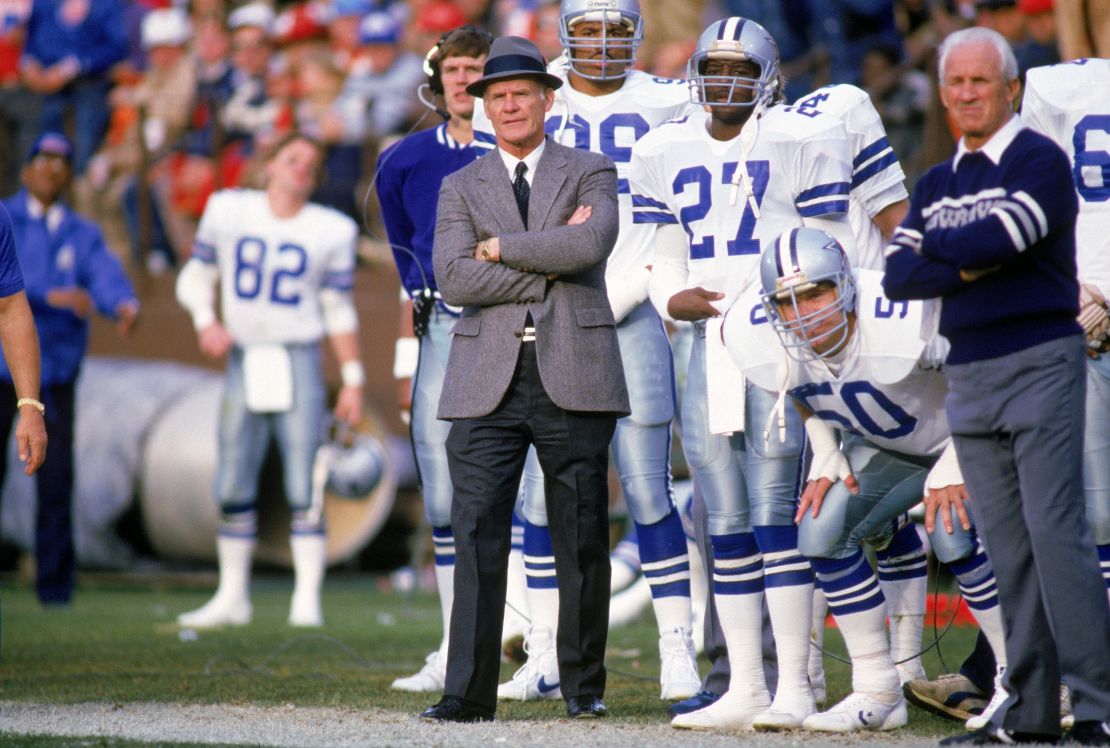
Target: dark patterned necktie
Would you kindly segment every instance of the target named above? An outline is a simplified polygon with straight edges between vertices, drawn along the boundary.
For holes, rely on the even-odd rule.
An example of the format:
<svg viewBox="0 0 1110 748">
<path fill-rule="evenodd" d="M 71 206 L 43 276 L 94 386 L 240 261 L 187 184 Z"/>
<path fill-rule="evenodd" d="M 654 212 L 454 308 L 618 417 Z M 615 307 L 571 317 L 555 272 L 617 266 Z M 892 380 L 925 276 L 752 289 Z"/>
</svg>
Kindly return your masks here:
<svg viewBox="0 0 1110 748">
<path fill-rule="evenodd" d="M 518 207 L 525 229 L 527 229 L 528 223 L 528 209 L 530 193 L 530 187 L 525 177 L 525 174 L 528 168 L 527 164 L 522 161 L 517 164 L 515 171 L 515 178 L 513 184 L 513 189 Z"/>
</svg>

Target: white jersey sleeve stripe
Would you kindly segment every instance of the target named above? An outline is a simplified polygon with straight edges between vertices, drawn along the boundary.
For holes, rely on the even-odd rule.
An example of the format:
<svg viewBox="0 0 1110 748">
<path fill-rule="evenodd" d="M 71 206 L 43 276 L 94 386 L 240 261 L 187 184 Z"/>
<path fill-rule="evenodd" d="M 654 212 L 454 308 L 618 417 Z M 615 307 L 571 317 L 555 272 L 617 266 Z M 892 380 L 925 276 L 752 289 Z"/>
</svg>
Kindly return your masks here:
<svg viewBox="0 0 1110 748">
<path fill-rule="evenodd" d="M 850 186 L 848 182 L 835 182 L 816 186 L 799 193 L 794 202 L 801 217 L 814 217 L 832 213 L 844 213 L 848 211 Z"/>
<path fill-rule="evenodd" d="M 899 164 L 887 137 L 883 136 L 882 138 L 861 150 L 854 158 L 851 188 L 854 189 L 890 167 Z"/>
</svg>

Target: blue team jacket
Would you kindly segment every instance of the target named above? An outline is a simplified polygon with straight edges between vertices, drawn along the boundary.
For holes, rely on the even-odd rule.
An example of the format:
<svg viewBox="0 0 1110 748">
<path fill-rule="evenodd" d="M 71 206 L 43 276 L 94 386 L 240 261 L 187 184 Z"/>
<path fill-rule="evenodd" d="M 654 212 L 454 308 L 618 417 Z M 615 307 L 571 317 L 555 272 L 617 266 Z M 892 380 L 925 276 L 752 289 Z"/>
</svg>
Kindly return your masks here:
<svg viewBox="0 0 1110 748">
<path fill-rule="evenodd" d="M 32 217 L 28 211 L 27 192 L 23 190 L 2 202 L 11 217 L 16 250 L 23 272 L 25 289 L 38 332 L 41 355 L 41 381 L 44 386 L 70 383 L 77 378 L 87 345 L 88 323 L 67 309 L 60 309 L 46 303 L 45 296 L 51 289 L 78 286 L 89 293 L 101 315 L 113 316 L 119 304 L 136 298 L 133 287 L 118 259 L 110 252 L 97 225 L 63 205 L 65 214 L 53 236 L 48 233 L 44 219 Z M 0 380 L 13 381 L 7 365 L 0 356 Z"/>
</svg>

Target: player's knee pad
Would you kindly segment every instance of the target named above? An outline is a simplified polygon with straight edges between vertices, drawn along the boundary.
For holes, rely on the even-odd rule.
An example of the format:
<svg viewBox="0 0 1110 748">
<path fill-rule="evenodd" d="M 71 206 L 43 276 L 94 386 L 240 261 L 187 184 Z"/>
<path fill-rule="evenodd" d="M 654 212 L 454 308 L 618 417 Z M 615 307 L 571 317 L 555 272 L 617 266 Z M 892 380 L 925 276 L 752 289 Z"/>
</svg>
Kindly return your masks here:
<svg viewBox="0 0 1110 748">
<path fill-rule="evenodd" d="M 669 513 L 673 502 L 672 498 L 669 462 L 670 444 L 670 426 L 643 426 L 621 419 L 618 423 L 612 446 L 613 459 L 621 484 L 625 502 L 631 515 L 636 522 L 647 525 L 656 523 Z"/>
<path fill-rule="evenodd" d="M 953 508 L 951 520 L 954 532 L 950 533 L 945 529 L 941 517 L 937 517 L 933 532 L 929 533 L 929 543 L 936 558 L 939 562 L 947 564 L 972 555 L 976 551 L 977 543 L 974 528 L 965 531 L 960 524 L 960 521 Z"/>
<path fill-rule="evenodd" d="M 858 546 L 851 536 L 850 528 L 845 527 L 842 516 L 833 511 L 826 512 L 824 505 L 817 518 L 812 517 L 812 513 L 807 513 L 798 527 L 798 547 L 801 553 L 808 558 L 842 558 L 851 555 Z"/>
<path fill-rule="evenodd" d="M 750 533 L 752 529 L 750 514 L 747 507 L 738 507 L 731 511 L 717 511 L 707 508 L 707 522 L 709 534 L 713 536 L 719 536 L 732 535 L 740 533 Z"/>
<path fill-rule="evenodd" d="M 669 425 L 675 414 L 675 379 L 670 344 L 660 318 L 648 301 L 632 310 L 617 326 L 617 335 L 621 353 L 631 413 L 627 418 L 641 426 Z"/>
</svg>

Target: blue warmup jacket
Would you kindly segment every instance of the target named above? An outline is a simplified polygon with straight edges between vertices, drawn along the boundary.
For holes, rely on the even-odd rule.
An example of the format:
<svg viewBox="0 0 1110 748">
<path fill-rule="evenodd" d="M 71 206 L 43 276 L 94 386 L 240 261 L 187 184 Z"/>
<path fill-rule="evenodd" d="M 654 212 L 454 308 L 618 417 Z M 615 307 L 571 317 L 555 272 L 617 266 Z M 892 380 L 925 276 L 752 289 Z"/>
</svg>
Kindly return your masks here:
<svg viewBox="0 0 1110 748">
<path fill-rule="evenodd" d="M 34 59 L 44 66 L 48 67 L 69 57 L 74 57 L 80 62 L 80 76 L 103 75 L 114 65 L 127 57 L 129 49 L 124 20 L 124 5 L 118 0 L 34 0 L 28 26 L 23 55 Z M 87 13 L 79 12 L 87 6 Z"/>
<path fill-rule="evenodd" d="M 475 140 L 471 144 L 461 145 L 449 138 L 445 124 L 410 135 L 387 149 L 379 158 L 375 182 L 383 217 L 402 285 L 412 297 L 427 285 L 434 291 L 437 287 L 433 276 L 432 259 L 438 197 L 442 180 L 488 152 L 493 145 Z"/>
<path fill-rule="evenodd" d="M 118 259 L 110 252 L 97 225 L 63 206 L 65 212 L 56 232 L 49 235 L 44 218 L 32 217 L 28 210 L 28 193 L 24 189 L 2 203 L 11 217 L 16 250 L 23 272 L 25 288 L 37 329 L 41 353 L 41 381 L 43 386 L 71 383 L 77 378 L 88 341 L 88 322 L 67 309 L 60 309 L 46 303 L 46 293 L 52 289 L 78 286 L 88 292 L 100 314 L 113 317 L 119 304 L 136 298 L 133 287 Z M 11 383 L 11 375 L 6 362 L 0 362 L 0 379 Z"/>
</svg>

